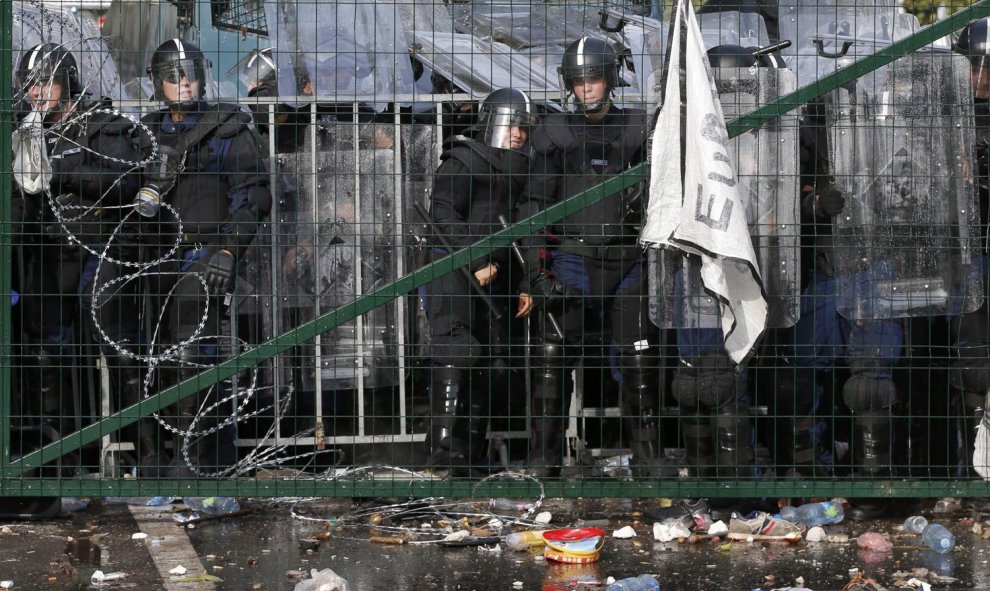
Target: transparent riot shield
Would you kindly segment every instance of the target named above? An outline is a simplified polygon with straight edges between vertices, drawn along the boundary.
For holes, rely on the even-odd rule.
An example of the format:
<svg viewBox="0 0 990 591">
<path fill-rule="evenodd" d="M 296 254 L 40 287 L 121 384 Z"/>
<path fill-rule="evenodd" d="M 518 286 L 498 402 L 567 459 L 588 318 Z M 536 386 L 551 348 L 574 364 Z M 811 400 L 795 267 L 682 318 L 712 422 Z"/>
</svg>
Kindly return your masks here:
<svg viewBox="0 0 990 591">
<path fill-rule="evenodd" d="M 399 259 L 403 254 L 398 210 L 403 180 L 399 174 L 394 142 L 389 140 L 389 128 L 377 124 L 323 123 L 308 132 L 304 151 L 280 155 L 283 173 L 294 187 L 294 195 L 285 199 L 277 230 L 276 267 L 279 273 L 276 302 L 283 331 L 333 310 L 396 279 L 403 266 Z M 301 389 L 312 389 L 318 375 L 324 390 L 363 389 L 396 384 L 399 377 L 397 321 L 398 301 L 389 302 L 324 334 L 289 366 L 301 367 Z"/>
<path fill-rule="evenodd" d="M 641 95 L 646 103 L 651 104 L 646 98 L 652 87 L 652 78 L 663 69 L 666 47 L 667 30 L 661 21 L 650 17 L 633 14 L 626 9 L 606 8 L 601 11 L 601 17 L 598 29 L 607 32 L 609 39 L 615 41 L 614 46 L 625 52 L 622 58 L 627 62 L 622 76 L 632 85 L 628 90 Z M 628 89 L 619 89 L 623 94 Z M 641 109 L 645 105 L 634 105 Z"/>
<path fill-rule="evenodd" d="M 971 180 L 975 145 L 969 68 L 965 58 L 951 53 L 928 51 L 910 55 L 833 93 L 828 116 L 829 153 L 834 180 L 846 198 L 844 211 L 836 218 L 834 261 L 839 313 L 850 319 L 889 318 L 960 313 L 977 309 L 983 291 L 978 281 L 967 290 L 967 280 L 979 251 L 978 204 Z"/>
<path fill-rule="evenodd" d="M 787 114 L 758 128 L 730 140 L 730 151 L 743 201 L 746 205 L 747 218 L 769 305 L 768 328 L 793 326 L 799 316 L 800 278 L 799 274 L 798 145 L 798 122 L 795 114 Z M 654 322 L 662 328 L 721 328 L 721 321 L 717 299 L 706 293 L 700 278 L 700 260 L 676 251 L 651 251 L 650 278 L 654 302 L 651 308 Z M 794 90 L 795 78 L 789 70 L 764 68 L 721 68 L 713 70 L 726 119 L 737 118 Z"/>
<path fill-rule="evenodd" d="M 93 97 L 104 96 L 114 99 L 129 98 L 123 95 L 117 69 L 111 55 L 110 50 L 95 23 L 79 14 L 60 10 L 55 3 L 31 3 L 16 0 L 13 4 L 12 48 L 13 72 L 26 50 L 43 43 L 55 43 L 72 53 L 80 69 L 80 82 Z"/>
<path fill-rule="evenodd" d="M 625 77 L 632 87 L 625 90 L 633 94 L 644 94 L 650 75 L 662 67 L 666 31 L 659 20 L 643 15 L 642 8 L 616 5 L 602 7 L 582 4 L 552 4 L 510 0 L 506 1 L 459 4 L 452 4 L 455 28 L 459 33 L 475 35 L 487 41 L 503 43 L 514 50 L 527 54 L 540 68 L 547 67 L 551 73 L 555 72 L 565 47 L 584 35 L 608 40 L 627 64 Z M 521 88 L 530 92 L 551 91 L 552 87 L 533 86 Z"/>
<path fill-rule="evenodd" d="M 844 0 L 823 2 L 795 1 L 779 4 L 779 32 L 781 40 L 791 40 L 791 46 L 782 50 L 787 66 L 796 73 L 798 87 L 803 87 L 866 55 L 901 39 L 917 30 L 919 26 L 917 18 L 910 14 L 900 14 L 893 0 L 865 3 L 860 3 Z M 940 40 L 933 45 L 945 44 Z"/>
<path fill-rule="evenodd" d="M 516 49 L 536 46 L 551 45 L 564 46 L 588 33 L 602 35 L 597 32 L 598 8 L 579 4 L 561 4 L 533 3 L 528 0 L 477 2 L 451 4 L 455 28 L 460 33 L 477 35 L 482 38 L 506 44 Z"/>
<path fill-rule="evenodd" d="M 407 95 L 413 92 L 414 77 L 410 60 L 395 57 L 408 54 L 406 32 L 398 21 L 401 13 L 393 3 L 305 3 L 292 0 L 276 0 L 265 3 L 266 16 L 279 70 L 279 93 L 284 102 L 294 102 L 293 97 L 312 96 L 325 101 L 353 101 L 365 97 L 381 97 L 380 105 L 393 101 L 396 95 Z"/>
<path fill-rule="evenodd" d="M 753 12 L 724 11 L 698 14 L 697 19 L 706 47 L 711 48 L 725 44 L 739 45 L 743 47 L 765 47 L 770 44 L 766 26 L 763 18 L 760 14 Z"/>
<path fill-rule="evenodd" d="M 459 88 L 480 98 L 496 89 L 510 87 L 529 92 L 547 92 L 549 96 L 559 96 L 559 86 L 555 69 L 532 61 L 527 54 L 515 51 L 505 44 L 489 42 L 473 35 L 456 33 L 437 33 L 430 31 L 416 31 L 416 57 L 432 70 L 448 79 Z"/>
</svg>

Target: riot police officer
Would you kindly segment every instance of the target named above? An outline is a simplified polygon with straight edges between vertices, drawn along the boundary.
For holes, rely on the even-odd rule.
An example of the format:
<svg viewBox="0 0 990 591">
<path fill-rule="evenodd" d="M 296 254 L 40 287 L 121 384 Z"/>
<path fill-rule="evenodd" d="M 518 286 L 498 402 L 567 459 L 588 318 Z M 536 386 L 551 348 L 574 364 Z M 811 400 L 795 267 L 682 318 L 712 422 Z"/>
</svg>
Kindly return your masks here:
<svg viewBox="0 0 990 591">
<path fill-rule="evenodd" d="M 975 436 L 975 428 L 984 417 L 987 406 L 986 396 L 990 388 L 990 317 L 985 299 L 977 310 L 960 316 L 953 323 L 954 344 L 959 356 L 953 365 L 950 381 L 952 387 L 961 397 L 967 418 L 960 453 L 961 466 L 972 466 L 972 442 Z M 987 238 L 990 215 L 990 192 L 988 188 L 990 167 L 990 82 L 990 16 L 973 22 L 964 29 L 954 47 L 957 52 L 967 57 L 970 61 L 976 121 L 976 155 L 978 163 L 976 178 L 978 189 L 981 236 L 985 247 Z M 980 258 L 984 296 L 990 293 L 990 266 L 985 249 Z"/>
<path fill-rule="evenodd" d="M 431 333 L 431 395 L 432 425 L 428 441 L 433 466 L 473 464 L 480 459 L 485 437 L 485 419 L 489 403 L 481 359 L 489 359 L 501 366 L 493 375 L 504 373 L 506 352 L 503 348 L 508 314 L 488 308 L 470 284 L 474 282 L 496 297 L 508 292 L 510 261 L 504 248 L 471 262 L 467 273 L 453 272 L 426 285 L 426 301 Z M 510 219 L 513 204 L 522 196 L 529 168 L 529 133 L 536 120 L 535 108 L 526 93 L 510 88 L 494 90 L 483 102 L 476 124 L 445 141 L 432 192 L 429 214 L 437 236 L 433 237 L 431 251 L 435 258 L 446 256 L 450 249 L 459 250 L 501 229 L 500 219 Z M 488 305 L 502 309 L 501 303 L 488 299 Z"/>
<path fill-rule="evenodd" d="M 89 278 L 84 271 L 84 261 L 93 262 L 112 227 L 121 219 L 121 205 L 128 203 L 137 188 L 135 123 L 115 111 L 108 98 L 88 99 L 74 55 L 58 44 L 44 43 L 25 51 L 16 72 L 17 84 L 32 112 L 24 120 L 40 122 L 44 133 L 35 140 L 42 141 L 51 167 L 49 183 L 26 182 L 25 169 L 15 175 L 21 185 L 20 196 L 31 214 L 24 227 L 23 243 L 26 285 L 22 286 L 25 336 L 30 350 L 24 393 L 33 399 L 28 405 L 40 404 L 42 415 L 51 418 L 62 416 L 57 428 L 63 435 L 72 428 L 72 411 L 83 411 L 74 401 L 68 367 L 91 366 L 73 358 L 80 353 L 75 335 L 80 323 L 89 321 L 80 314 L 80 293 Z M 111 373 L 115 385 L 121 382 L 115 367 Z"/>
<path fill-rule="evenodd" d="M 585 333 L 605 326 L 611 345 L 618 349 L 617 361 L 625 435 L 633 449 L 633 462 L 638 475 L 655 475 L 660 465 L 661 454 L 658 415 L 660 383 L 658 336 L 649 318 L 643 252 L 636 244 L 643 205 L 637 192 L 622 192 L 572 214 L 526 241 L 526 279 L 519 290 L 526 295 L 523 315 L 540 306 L 541 312 L 532 352 L 532 413 L 529 469 L 538 476 L 557 471 L 561 465 L 565 375 L 582 355 Z M 618 107 L 613 101 L 613 92 L 627 84 L 620 75 L 620 63 L 613 49 L 603 40 L 584 37 L 567 46 L 559 70 L 564 103 L 571 111 L 550 115 L 532 136 L 534 155 L 526 198 L 519 203 L 518 215 L 523 219 L 596 185 L 644 160 L 648 125 L 645 111 Z"/>
<path fill-rule="evenodd" d="M 746 364 L 737 366 L 726 351 L 718 311 L 713 306 L 706 321 L 702 320 L 703 306 L 697 302 L 710 300 L 699 282 L 690 278 L 699 274 L 700 260 L 688 257 L 675 273 L 675 300 L 692 299 L 694 303 L 679 305 L 676 329 L 679 362 L 672 384 L 672 394 L 679 406 L 686 461 L 691 476 L 713 477 L 763 477 L 762 466 L 757 466 L 747 369 Z M 708 49 L 707 54 L 720 92 L 731 93 L 755 92 L 755 78 L 747 85 L 734 78 L 739 69 L 784 67 L 778 55 L 753 54 L 758 48 L 746 48 L 733 44 L 723 44 Z M 755 182 L 755 172 L 742 164 L 749 155 L 737 154 L 734 166 L 740 176 L 748 212 L 760 210 L 759 191 L 769 184 Z M 774 310 L 769 316 L 776 317 L 778 311 Z M 765 200 L 775 195 L 763 194 Z M 787 248 L 781 240 L 779 248 Z M 744 144 L 736 144 L 737 151 Z M 777 163 L 783 170 L 784 162 Z M 678 253 L 677 260 L 685 259 Z"/>
<path fill-rule="evenodd" d="M 161 318 L 166 325 L 161 330 L 169 339 L 158 351 L 179 347 L 167 364 L 173 365 L 175 378 L 181 381 L 194 375 L 215 361 L 221 330 L 221 318 L 230 295 L 235 268 L 256 235 L 261 222 L 271 208 L 271 196 L 262 151 L 250 115 L 235 105 L 206 102 L 207 86 L 212 83 L 211 64 L 198 47 L 180 39 L 171 39 L 160 45 L 154 53 L 148 71 L 155 89 L 155 98 L 164 101 L 165 108 L 146 115 L 142 120 L 153 132 L 157 145 L 147 142 L 142 149 L 154 162 L 145 168 L 142 187 L 134 201 L 139 212 L 159 222 L 158 255 L 166 254 L 178 237 L 180 249 L 152 275 L 152 293 L 160 299 Z M 200 403 L 195 395 L 178 402 L 176 411 L 179 434 L 173 452 L 177 475 L 188 474 L 197 461 L 207 471 L 224 461 L 223 454 L 232 451 L 222 433 L 211 433 L 217 426 L 209 420 L 195 422 Z M 203 437 L 197 445 L 182 445 L 183 441 L 195 441 L 195 433 L 189 433 L 194 424 Z M 168 204 L 174 212 L 156 208 L 160 201 Z"/>
<path fill-rule="evenodd" d="M 898 396 L 891 372 L 902 354 L 904 331 L 901 319 L 884 317 L 850 320 L 839 312 L 837 294 L 839 281 L 872 281 L 868 273 L 855 277 L 841 276 L 837 256 L 847 256 L 848 249 L 838 248 L 834 229 L 836 217 L 845 210 L 846 201 L 833 176 L 834 163 L 829 158 L 829 137 L 825 130 L 826 112 L 833 107 L 824 100 L 813 102 L 806 107 L 801 133 L 802 192 L 800 196 L 802 231 L 802 290 L 800 319 L 789 332 L 784 352 L 787 363 L 793 365 L 795 371 L 776 382 L 777 415 L 794 417 L 793 422 L 783 421 L 777 448 L 787 450 L 788 477 L 807 477 L 826 468 L 820 461 L 832 451 L 823 448 L 822 433 L 824 424 L 811 418 L 822 403 L 831 400 L 830 391 L 841 389 L 842 399 L 853 416 L 853 462 L 856 475 L 863 478 L 883 478 L 892 475 L 893 411 Z M 883 504 L 864 502 L 848 513 L 852 519 L 866 518 L 886 510 Z M 850 375 L 843 381 L 836 379 L 847 367 Z"/>
</svg>

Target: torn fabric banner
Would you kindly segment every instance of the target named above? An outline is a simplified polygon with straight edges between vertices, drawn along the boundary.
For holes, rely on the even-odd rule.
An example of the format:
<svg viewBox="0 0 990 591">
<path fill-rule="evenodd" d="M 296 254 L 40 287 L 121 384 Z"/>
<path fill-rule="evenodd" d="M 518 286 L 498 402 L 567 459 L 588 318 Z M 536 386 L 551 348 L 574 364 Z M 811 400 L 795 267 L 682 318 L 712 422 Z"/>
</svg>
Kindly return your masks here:
<svg viewBox="0 0 990 591">
<path fill-rule="evenodd" d="M 736 363 L 742 363 L 751 353 L 766 327 L 768 307 L 746 217 L 746 204 L 741 201 L 724 117 L 693 8 L 689 0 L 679 0 L 669 39 L 668 58 L 662 106 L 653 135 L 650 188 L 647 216 L 640 238 L 641 244 L 654 247 L 672 247 L 700 257 L 702 280 L 706 290 L 718 297 L 726 351 Z"/>
</svg>

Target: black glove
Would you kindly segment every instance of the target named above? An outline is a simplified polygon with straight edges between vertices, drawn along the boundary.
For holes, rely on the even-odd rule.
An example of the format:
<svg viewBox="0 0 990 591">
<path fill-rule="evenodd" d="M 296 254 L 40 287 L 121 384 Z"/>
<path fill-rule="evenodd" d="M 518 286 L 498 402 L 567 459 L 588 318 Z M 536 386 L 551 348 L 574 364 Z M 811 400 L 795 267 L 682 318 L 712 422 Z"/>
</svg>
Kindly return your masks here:
<svg viewBox="0 0 990 591">
<path fill-rule="evenodd" d="M 830 184 L 817 194 L 817 205 L 824 214 L 830 217 L 835 217 L 844 210 L 845 200 L 841 192 Z"/>
<path fill-rule="evenodd" d="M 219 250 L 212 254 L 206 264 L 205 277 L 209 293 L 213 295 L 225 295 L 234 273 L 235 265 L 235 257 L 230 253 L 223 250 Z"/>
<path fill-rule="evenodd" d="M 529 281 L 529 293 L 534 299 L 537 307 L 559 301 L 561 301 L 568 296 L 568 289 L 565 284 L 555 277 L 542 273 Z"/>
</svg>

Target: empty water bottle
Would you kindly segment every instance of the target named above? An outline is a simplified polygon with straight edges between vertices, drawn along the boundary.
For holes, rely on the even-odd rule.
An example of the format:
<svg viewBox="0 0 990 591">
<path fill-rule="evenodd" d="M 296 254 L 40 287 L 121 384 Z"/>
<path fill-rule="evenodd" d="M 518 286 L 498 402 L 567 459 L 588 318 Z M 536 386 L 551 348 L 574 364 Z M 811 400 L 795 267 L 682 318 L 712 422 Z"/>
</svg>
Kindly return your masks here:
<svg viewBox="0 0 990 591">
<path fill-rule="evenodd" d="M 223 515 L 235 512 L 240 510 L 239 503 L 235 498 L 225 497 L 207 497 L 203 498 L 185 497 L 183 500 L 184 505 L 191 510 L 197 512 L 210 515 Z"/>
<path fill-rule="evenodd" d="M 924 517 L 919 515 L 915 515 L 907 518 L 904 523 L 904 527 L 905 531 L 916 534 L 921 534 L 928 524 L 928 520 Z"/>
<path fill-rule="evenodd" d="M 933 550 L 942 554 L 950 552 L 954 547 L 955 543 L 955 539 L 953 535 L 950 531 L 940 524 L 933 523 L 926 526 L 922 533 L 922 540 L 924 544 Z"/>
<path fill-rule="evenodd" d="M 646 574 L 636 577 L 628 578 L 615 581 L 615 582 L 607 587 L 605 591 L 660 591 L 660 586 L 656 578 L 651 575 Z"/>
<path fill-rule="evenodd" d="M 796 507 L 786 506 L 781 509 L 780 514 L 781 518 L 792 523 L 801 523 L 810 527 L 840 523 L 844 517 L 844 511 L 841 504 L 835 501 L 825 501 L 816 503 L 810 503 Z"/>
</svg>

